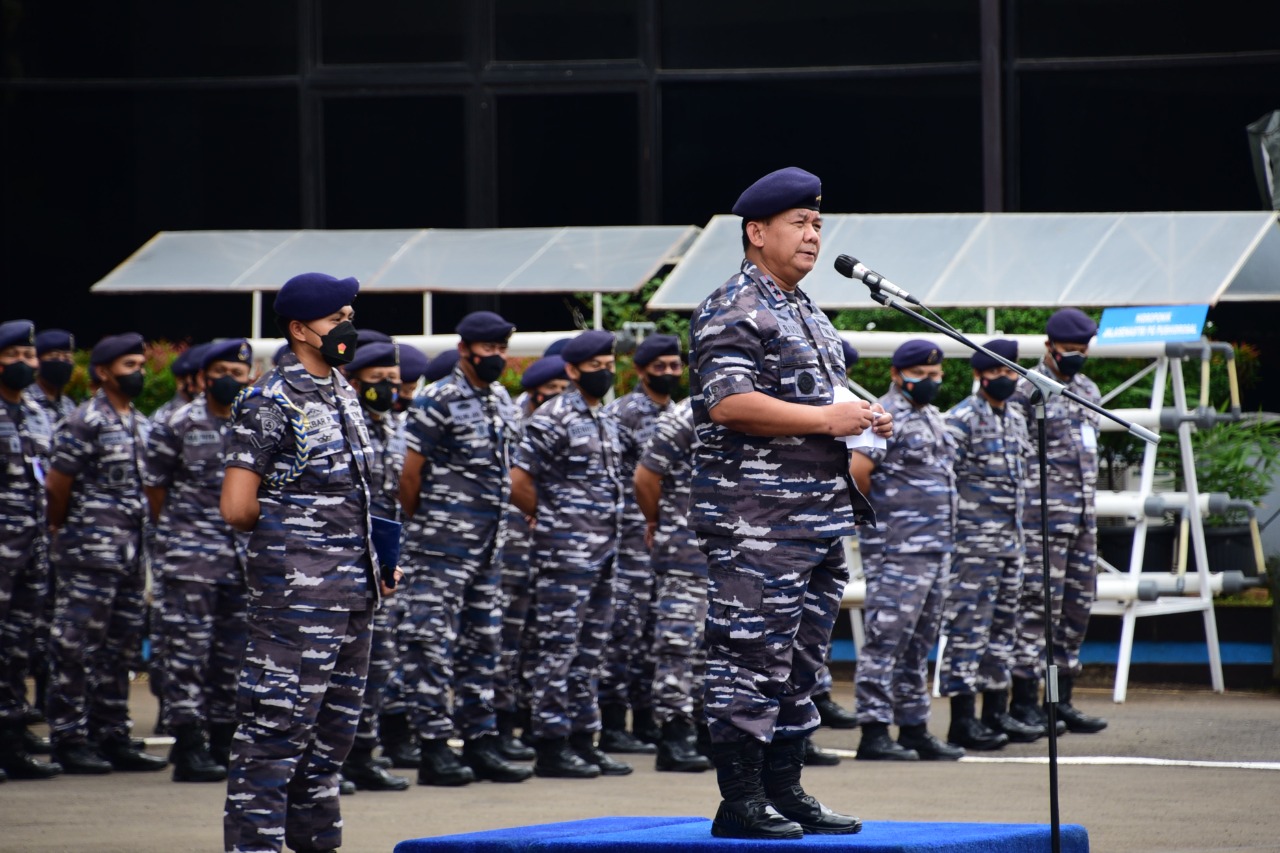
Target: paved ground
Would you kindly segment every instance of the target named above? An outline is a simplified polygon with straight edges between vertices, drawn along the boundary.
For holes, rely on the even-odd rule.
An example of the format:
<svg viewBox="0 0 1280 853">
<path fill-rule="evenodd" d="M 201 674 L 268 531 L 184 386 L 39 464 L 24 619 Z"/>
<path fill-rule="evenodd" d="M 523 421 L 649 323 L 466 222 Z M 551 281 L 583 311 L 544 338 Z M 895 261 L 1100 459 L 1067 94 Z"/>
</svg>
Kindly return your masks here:
<svg viewBox="0 0 1280 853">
<path fill-rule="evenodd" d="M 1096 736 L 1067 735 L 1060 740 L 1060 798 L 1062 821 L 1087 826 L 1094 851 L 1280 851 L 1280 695 L 1263 693 L 1215 695 L 1207 691 L 1131 689 L 1126 705 L 1112 705 L 1107 690 L 1077 690 L 1077 704 L 1111 718 L 1111 728 Z M 610 815 L 712 815 L 718 799 L 712 775 L 655 774 L 651 759 L 638 762 L 635 775 L 587 782 L 535 779 L 517 786 L 482 783 L 458 790 L 414 786 L 404 793 L 361 793 L 343 800 L 347 853 L 388 853 L 400 839 Z M 175 785 L 165 773 L 62 778 L 44 782 L 10 782 L 0 787 L 0 851 L 131 851 L 135 853 L 221 850 L 222 785 Z M 941 820 L 1048 823 L 1046 744 L 1011 747 L 996 757 L 950 764 L 884 765 L 846 760 L 840 767 L 806 769 L 805 785 L 827 803 L 871 821 Z M 133 706 L 139 734 L 147 735 L 156 710 L 144 685 L 135 685 Z M 826 747 L 853 752 L 858 740 L 857 732 L 822 730 L 817 739 Z M 947 705 L 938 702 L 933 730 L 945 734 Z M 848 682 L 837 685 L 837 699 L 852 701 Z"/>
</svg>

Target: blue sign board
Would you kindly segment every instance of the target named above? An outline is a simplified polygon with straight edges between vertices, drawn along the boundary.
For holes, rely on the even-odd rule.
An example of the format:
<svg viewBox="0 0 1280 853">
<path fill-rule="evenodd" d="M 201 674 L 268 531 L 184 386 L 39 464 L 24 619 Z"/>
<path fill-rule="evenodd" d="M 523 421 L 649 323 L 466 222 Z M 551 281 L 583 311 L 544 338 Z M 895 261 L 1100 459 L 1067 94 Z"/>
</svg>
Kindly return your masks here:
<svg viewBox="0 0 1280 853">
<path fill-rule="evenodd" d="M 1209 305 L 1175 305 L 1171 306 L 1105 308 L 1095 341 L 1097 345 L 1153 342 L 1183 342 L 1200 341 Z"/>
</svg>

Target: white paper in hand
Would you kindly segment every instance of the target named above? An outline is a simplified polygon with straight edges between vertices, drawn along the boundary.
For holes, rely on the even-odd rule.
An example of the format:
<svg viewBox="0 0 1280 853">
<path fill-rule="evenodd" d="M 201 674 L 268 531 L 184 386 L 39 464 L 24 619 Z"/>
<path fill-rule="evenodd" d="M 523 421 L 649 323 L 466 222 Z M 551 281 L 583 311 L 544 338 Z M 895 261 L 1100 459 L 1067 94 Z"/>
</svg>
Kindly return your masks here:
<svg viewBox="0 0 1280 853">
<path fill-rule="evenodd" d="M 840 436 L 834 438 L 839 441 L 843 441 L 851 450 L 861 447 L 876 449 L 887 449 L 887 443 L 884 438 L 876 435 L 870 427 L 858 435 Z M 833 403 L 855 402 L 860 399 L 848 388 L 843 386 L 838 386 L 833 389 Z"/>
</svg>

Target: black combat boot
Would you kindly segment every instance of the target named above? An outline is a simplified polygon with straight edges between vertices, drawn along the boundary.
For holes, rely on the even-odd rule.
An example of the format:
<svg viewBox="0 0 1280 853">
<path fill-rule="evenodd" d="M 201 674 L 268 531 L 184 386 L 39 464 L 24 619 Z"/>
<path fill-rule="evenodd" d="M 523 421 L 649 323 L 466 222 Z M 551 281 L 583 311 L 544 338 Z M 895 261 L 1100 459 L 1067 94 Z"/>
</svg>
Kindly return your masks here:
<svg viewBox="0 0 1280 853">
<path fill-rule="evenodd" d="M 1104 718 L 1088 715 L 1075 708 L 1071 703 L 1074 684 L 1074 676 L 1066 673 L 1060 673 L 1058 677 L 1059 691 L 1059 700 L 1057 710 L 1057 715 L 1060 722 L 1065 723 L 1067 730 L 1073 733 L 1096 733 L 1102 731 L 1108 726 L 1108 722 Z"/>
<path fill-rule="evenodd" d="M 806 737 L 804 760 L 806 766 L 838 766 L 842 759 L 834 753 L 823 749 L 816 744 L 811 737 Z"/>
<path fill-rule="evenodd" d="M 1008 691 L 1003 689 L 984 691 L 983 696 L 981 720 L 992 731 L 1005 733 L 1011 743 L 1032 743 L 1047 734 L 1043 725 L 1029 725 L 1013 717 L 1008 711 Z"/>
<path fill-rule="evenodd" d="M 991 730 L 975 717 L 975 697 L 971 694 L 963 694 L 950 697 L 951 719 L 947 739 L 949 743 L 962 748 L 980 751 L 991 751 L 1003 748 L 1010 741 L 1005 734 Z"/>
<path fill-rule="evenodd" d="M 651 706 L 638 706 L 632 708 L 632 734 L 643 743 L 655 746 L 662 738 L 662 730 L 656 720 Z"/>
<path fill-rule="evenodd" d="M 803 837 L 804 831 L 800 825 L 785 817 L 770 803 L 765 794 L 763 778 L 764 752 L 763 744 L 753 738 L 745 741 L 726 743 L 713 743 L 712 748 L 718 783 L 722 798 L 712 825 L 712 836 L 725 838 L 798 839 Z"/>
<path fill-rule="evenodd" d="M 113 771 L 112 765 L 98 750 L 93 744 L 82 742 L 74 743 L 57 743 L 54 748 L 53 757 L 66 773 L 77 775 L 95 775 L 108 774 Z"/>
<path fill-rule="evenodd" d="M 421 744 L 421 760 L 418 770 L 417 784 L 450 787 L 464 786 L 475 780 L 474 771 L 460 762 L 458 757 L 449 746 L 446 739 L 440 739 L 422 739 Z"/>
<path fill-rule="evenodd" d="M 514 736 L 516 714 L 508 711 L 498 711 L 496 714 L 498 733 L 497 751 L 500 756 L 509 761 L 528 761 L 536 758 L 536 751 L 528 746 L 520 739 Z"/>
<path fill-rule="evenodd" d="M 600 767 L 584 759 L 570 748 L 565 738 L 543 738 L 536 741 L 537 758 L 533 769 L 536 776 L 548 778 L 567 778 L 590 779 L 601 775 Z"/>
<path fill-rule="evenodd" d="M 1012 698 L 1008 713 L 1015 719 L 1029 726 L 1038 726 L 1047 733 L 1048 729 L 1048 716 L 1039 698 L 1039 680 L 1015 677 L 1012 680 Z M 1056 734 L 1060 736 L 1066 733 L 1067 729 L 1065 722 L 1059 717 L 1056 727 Z"/>
<path fill-rule="evenodd" d="M 852 729 L 857 727 L 856 715 L 843 707 L 833 700 L 828 692 L 812 695 L 812 700 L 816 706 L 819 713 L 821 725 L 837 729 Z"/>
<path fill-rule="evenodd" d="M 805 759 L 807 737 L 776 740 L 764 748 L 763 782 L 765 795 L 781 815 L 797 824 L 808 834 L 855 834 L 862 828 L 862 822 L 856 817 L 836 813 L 805 792 L 801 786 L 800 779 Z"/>
<path fill-rule="evenodd" d="M 23 724 L 21 730 L 23 741 L 23 747 L 28 754 L 50 754 L 52 750 L 52 744 L 50 739 L 38 736 Z"/>
<path fill-rule="evenodd" d="M 473 771 L 477 779 L 503 783 L 512 783 L 523 782 L 533 776 L 533 769 L 527 766 L 514 764 L 506 760 L 501 753 L 498 735 L 488 735 L 465 742 L 462 756 L 463 760 Z"/>
<path fill-rule="evenodd" d="M 866 723 L 861 725 L 862 735 L 856 754 L 856 760 L 916 761 L 920 759 L 919 753 L 914 750 L 906 748 L 893 740 L 888 733 L 888 723 Z"/>
<path fill-rule="evenodd" d="M 208 746 L 210 755 L 215 762 L 229 768 L 230 764 L 230 753 L 237 726 L 236 722 L 209 722 L 209 729 Z"/>
<path fill-rule="evenodd" d="M 681 718 L 675 718 L 662 725 L 663 738 L 657 746 L 655 769 L 659 771 L 676 772 L 703 772 L 711 768 L 711 761 L 697 751 L 696 732 L 691 722 Z"/>
<path fill-rule="evenodd" d="M 27 729 L 20 721 L 0 727 L 0 769 L 11 779 L 42 779 L 51 778 L 62 773 L 63 768 L 57 762 L 45 762 L 32 757 L 25 748 L 23 736 Z"/>
<path fill-rule="evenodd" d="M 600 706 L 602 725 L 599 748 L 606 752 L 629 754 L 652 754 L 656 751 L 654 745 L 642 741 L 626 729 L 627 707 L 619 704 L 605 704 Z"/>
<path fill-rule="evenodd" d="M 377 762 L 373 755 L 373 749 L 369 747 L 353 746 L 341 770 L 342 776 L 353 783 L 358 790 L 379 791 L 403 791 L 410 787 L 409 779 L 392 774 Z"/>
<path fill-rule="evenodd" d="M 697 735 L 696 738 L 696 748 L 699 753 L 708 758 L 709 761 L 713 760 L 712 745 L 709 731 L 709 727 L 706 721 L 700 718 L 696 724 Z"/>
<path fill-rule="evenodd" d="M 379 719 L 379 735 L 384 755 L 390 758 L 393 767 L 404 769 L 418 768 L 422 757 L 421 750 L 409 724 L 407 713 L 394 713 L 392 714 L 382 714 Z"/>
<path fill-rule="evenodd" d="M 570 749 L 579 755 L 584 761 L 596 765 L 603 776 L 619 776 L 630 775 L 633 771 L 633 767 L 628 763 L 615 760 L 596 746 L 594 732 L 576 732 L 571 734 L 568 740 Z"/>
<path fill-rule="evenodd" d="M 928 732 L 925 723 L 916 725 L 900 726 L 898 743 L 905 748 L 916 752 L 921 760 L 947 761 L 957 760 L 964 756 L 964 751 L 961 747 L 952 746 L 940 740 Z"/>
<path fill-rule="evenodd" d="M 112 736 L 103 739 L 98 749 L 116 771 L 133 772 L 148 772 L 161 770 L 168 766 L 167 760 L 136 747 L 128 736 Z"/>
<path fill-rule="evenodd" d="M 177 726 L 174 733 L 175 741 L 169 755 L 169 760 L 173 767 L 172 779 L 176 782 L 217 782 L 227 779 L 227 768 L 215 761 L 208 749 L 203 729 L 199 724 L 186 723 Z"/>
</svg>

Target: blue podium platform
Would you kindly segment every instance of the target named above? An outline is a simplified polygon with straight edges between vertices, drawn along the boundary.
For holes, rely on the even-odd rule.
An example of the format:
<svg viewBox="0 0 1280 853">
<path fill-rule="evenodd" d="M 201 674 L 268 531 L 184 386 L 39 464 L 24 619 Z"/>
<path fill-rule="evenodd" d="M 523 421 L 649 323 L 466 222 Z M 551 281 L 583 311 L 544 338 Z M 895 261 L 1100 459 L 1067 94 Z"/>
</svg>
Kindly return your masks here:
<svg viewBox="0 0 1280 853">
<path fill-rule="evenodd" d="M 646 853 L 659 850 L 668 853 L 775 853 L 833 849 L 879 853 L 1045 853 L 1050 850 L 1050 826 L 1033 824 L 932 823 L 868 821 L 860 834 L 832 836 L 810 835 L 798 840 L 766 841 L 713 838 L 710 831 L 711 820 L 700 817 L 608 817 L 448 836 L 407 840 L 396 845 L 394 853 L 532 853 L 536 851 L 572 851 L 576 853 Z M 1087 831 L 1076 824 L 1061 827 L 1063 853 L 1087 853 L 1089 847 Z"/>
</svg>

